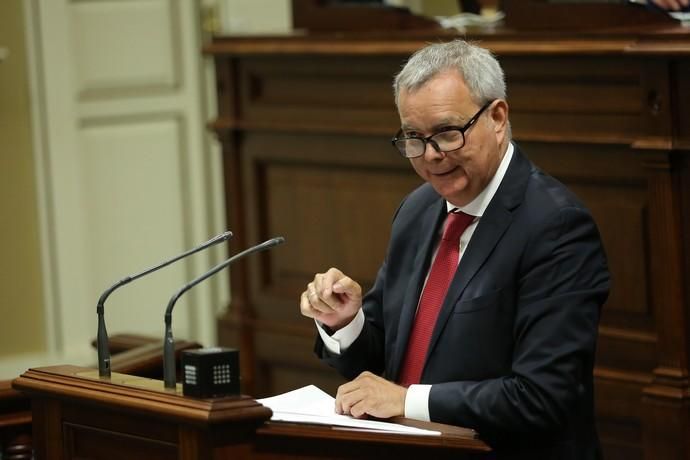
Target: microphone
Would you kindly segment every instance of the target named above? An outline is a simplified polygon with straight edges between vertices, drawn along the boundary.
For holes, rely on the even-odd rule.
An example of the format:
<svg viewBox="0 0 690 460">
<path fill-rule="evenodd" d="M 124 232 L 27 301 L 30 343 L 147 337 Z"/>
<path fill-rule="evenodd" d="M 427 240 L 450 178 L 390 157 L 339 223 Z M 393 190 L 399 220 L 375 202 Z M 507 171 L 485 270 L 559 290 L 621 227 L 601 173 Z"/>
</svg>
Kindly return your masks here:
<svg viewBox="0 0 690 460">
<path fill-rule="evenodd" d="M 111 358 L 108 337 L 104 317 L 104 304 L 107 298 L 118 288 L 146 275 L 165 267 L 181 259 L 212 246 L 232 238 L 233 234 L 230 230 L 216 236 L 202 244 L 179 255 L 141 272 L 124 278 L 119 281 L 103 292 L 100 297 L 97 304 L 98 327 L 97 334 L 97 347 L 98 359 L 99 377 L 111 377 L 111 372 L 110 364 Z"/>
<path fill-rule="evenodd" d="M 175 344 L 171 328 L 172 318 L 172 311 L 177 300 L 186 292 L 193 287 L 227 267 L 239 259 L 256 252 L 263 251 L 283 243 L 286 240 L 282 237 L 275 237 L 243 251 L 231 257 L 190 282 L 177 291 L 171 298 L 166 309 L 164 320 L 165 324 L 165 333 L 163 355 L 164 383 L 165 388 L 170 389 L 176 388 L 176 377 Z"/>
</svg>

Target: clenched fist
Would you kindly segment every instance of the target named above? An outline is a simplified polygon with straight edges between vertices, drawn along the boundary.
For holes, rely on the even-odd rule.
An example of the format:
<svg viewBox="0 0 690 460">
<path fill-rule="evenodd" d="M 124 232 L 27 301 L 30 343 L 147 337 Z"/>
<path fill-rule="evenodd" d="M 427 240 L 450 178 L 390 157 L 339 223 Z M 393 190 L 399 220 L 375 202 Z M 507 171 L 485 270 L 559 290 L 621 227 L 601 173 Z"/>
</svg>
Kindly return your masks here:
<svg viewBox="0 0 690 460">
<path fill-rule="evenodd" d="M 362 306 L 362 290 L 359 284 L 335 268 L 331 268 L 325 273 L 319 273 L 315 275 L 314 280 L 307 285 L 307 289 L 302 293 L 300 301 L 300 309 L 303 316 L 313 318 L 332 329 L 337 330 L 350 323 Z"/>
</svg>

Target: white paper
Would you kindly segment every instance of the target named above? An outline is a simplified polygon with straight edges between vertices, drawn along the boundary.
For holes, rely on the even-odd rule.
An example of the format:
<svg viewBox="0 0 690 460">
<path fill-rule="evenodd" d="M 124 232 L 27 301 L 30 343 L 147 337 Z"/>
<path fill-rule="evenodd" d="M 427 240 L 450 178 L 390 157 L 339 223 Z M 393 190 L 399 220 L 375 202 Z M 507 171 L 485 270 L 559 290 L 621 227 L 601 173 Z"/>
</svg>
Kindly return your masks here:
<svg viewBox="0 0 690 460">
<path fill-rule="evenodd" d="M 279 395 L 257 400 L 261 404 L 270 408 L 273 412 L 271 420 L 280 421 L 350 427 L 384 432 L 423 435 L 441 435 L 440 431 L 426 430 L 393 423 L 359 419 L 335 413 L 335 399 L 314 385 L 310 385 Z"/>
</svg>

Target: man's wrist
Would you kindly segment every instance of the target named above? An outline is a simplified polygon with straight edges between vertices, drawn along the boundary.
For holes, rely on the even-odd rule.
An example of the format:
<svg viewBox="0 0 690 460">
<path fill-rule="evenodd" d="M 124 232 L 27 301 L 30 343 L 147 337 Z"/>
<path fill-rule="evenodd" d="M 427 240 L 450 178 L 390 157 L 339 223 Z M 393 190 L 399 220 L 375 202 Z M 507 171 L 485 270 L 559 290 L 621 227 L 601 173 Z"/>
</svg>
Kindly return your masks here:
<svg viewBox="0 0 690 460">
<path fill-rule="evenodd" d="M 320 323 L 325 326 L 325 330 L 329 331 L 329 335 L 333 335 L 338 331 L 350 325 L 355 319 L 361 310 L 361 306 L 352 316 L 345 318 L 341 319 L 338 323 L 332 325 L 328 325 L 324 323 Z"/>
<path fill-rule="evenodd" d="M 411 385 L 409 386 L 405 395 L 404 412 L 405 417 L 417 420 L 430 421 L 429 406 L 429 396 L 432 385 Z"/>
<path fill-rule="evenodd" d="M 334 331 L 326 325 L 318 321 L 315 321 L 320 336 L 327 350 L 336 354 L 341 354 L 346 351 L 349 346 L 355 341 L 363 329 L 365 320 L 362 309 L 360 308 L 354 318 L 346 326 Z"/>
</svg>

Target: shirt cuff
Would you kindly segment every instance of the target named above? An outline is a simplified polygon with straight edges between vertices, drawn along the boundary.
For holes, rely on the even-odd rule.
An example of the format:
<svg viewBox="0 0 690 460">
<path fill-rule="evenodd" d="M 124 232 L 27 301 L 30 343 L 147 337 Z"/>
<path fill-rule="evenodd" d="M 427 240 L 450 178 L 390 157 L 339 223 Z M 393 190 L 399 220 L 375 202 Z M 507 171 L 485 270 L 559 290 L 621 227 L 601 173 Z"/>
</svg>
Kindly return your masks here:
<svg viewBox="0 0 690 460">
<path fill-rule="evenodd" d="M 349 347 L 357 338 L 363 329 L 365 317 L 361 307 L 356 315 L 350 323 L 337 331 L 333 335 L 329 335 L 321 324 L 315 320 L 317 330 L 327 350 L 332 353 L 339 355 L 345 352 Z"/>
<path fill-rule="evenodd" d="M 428 404 L 430 391 L 432 385 L 425 385 L 415 384 L 408 387 L 405 399 L 405 412 L 404 417 L 412 419 L 426 421 L 430 421 L 430 418 Z"/>
</svg>

